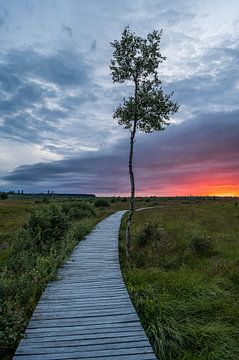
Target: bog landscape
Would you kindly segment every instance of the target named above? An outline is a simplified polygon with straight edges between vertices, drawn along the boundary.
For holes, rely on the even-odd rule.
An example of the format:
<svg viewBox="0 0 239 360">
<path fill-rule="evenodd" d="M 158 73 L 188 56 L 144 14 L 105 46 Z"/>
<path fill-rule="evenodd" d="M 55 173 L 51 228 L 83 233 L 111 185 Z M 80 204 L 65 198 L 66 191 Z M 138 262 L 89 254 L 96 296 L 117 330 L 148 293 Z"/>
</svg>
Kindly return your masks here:
<svg viewBox="0 0 239 360">
<path fill-rule="evenodd" d="M 90 2 L 71 0 L 52 1 L 14 0 L 7 3 L 0 0 L 0 29 L 2 33 L 0 62 L 0 360 L 71 360 L 76 359 L 107 360 L 237 360 L 239 356 L 239 176 L 238 46 L 239 32 L 238 24 L 239 6 L 234 0 L 224 3 L 218 0 L 208 2 L 139 0 L 135 1 L 94 0 Z"/>
</svg>

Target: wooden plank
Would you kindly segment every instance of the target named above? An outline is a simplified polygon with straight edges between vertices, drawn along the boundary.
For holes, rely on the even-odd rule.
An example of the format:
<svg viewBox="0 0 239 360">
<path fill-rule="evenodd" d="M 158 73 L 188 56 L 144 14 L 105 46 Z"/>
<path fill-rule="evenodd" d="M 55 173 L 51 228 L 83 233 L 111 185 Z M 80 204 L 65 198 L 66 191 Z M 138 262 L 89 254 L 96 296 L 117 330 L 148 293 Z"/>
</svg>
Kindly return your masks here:
<svg viewBox="0 0 239 360">
<path fill-rule="evenodd" d="M 114 355 L 114 357 L 102 356 L 94 357 L 94 359 L 101 360 L 111 360 L 109 359 L 118 360 L 126 360 L 124 359 L 131 360 L 154 360 L 156 359 L 154 354 L 153 353 L 151 353 L 146 354 L 140 354 L 140 356 L 136 354 L 127 354 L 127 358 L 123 357 L 120 355 Z M 20 360 L 38 360 L 38 358 L 33 355 L 27 356 L 27 359 L 23 355 L 17 356 L 17 354 L 15 358 Z M 69 356 L 65 359 L 70 360 L 81 359 L 94 360 L 90 357 L 91 358 L 87 357 L 70 357 Z M 54 359 L 53 357 L 49 360 L 57 360 L 54 356 Z M 43 358 L 39 359 L 42 360 L 42 359 Z"/>
<path fill-rule="evenodd" d="M 121 301 L 117 300 L 112 303 L 111 301 L 110 305 L 107 301 L 101 302 L 86 303 L 84 302 L 73 302 L 71 303 L 67 302 L 51 304 L 47 303 L 42 303 L 37 306 L 34 313 L 38 313 L 43 311 L 47 312 L 48 311 L 57 311 L 60 309 L 67 309 L 71 310 L 76 309 L 80 310 L 89 309 L 87 310 L 96 309 L 112 309 L 125 308 L 125 307 L 134 309 L 133 308 L 132 304 L 127 299 Z"/>
<path fill-rule="evenodd" d="M 86 287 L 76 287 L 72 286 L 72 289 L 65 289 L 62 287 L 60 288 L 56 291 L 48 290 L 48 288 L 45 292 L 45 294 L 44 298 L 53 298 L 58 296 L 59 295 L 65 296 L 66 295 L 72 295 L 87 296 L 93 294 L 97 294 L 106 295 L 110 294 L 111 295 L 120 295 L 124 294 L 127 295 L 128 293 L 126 289 L 122 287 L 120 289 L 119 287 L 115 288 L 106 288 L 100 287 L 87 289 Z"/>
<path fill-rule="evenodd" d="M 57 343 L 55 346 L 52 342 L 46 346 L 42 346 L 40 343 L 38 346 L 32 346 L 28 344 L 21 344 L 16 354 L 22 354 L 29 355 L 37 353 L 38 354 L 54 354 L 58 352 L 63 353 L 86 351 L 112 350 L 121 349 L 135 349 L 135 353 L 136 352 L 143 347 L 146 348 L 148 347 L 148 342 L 145 338 L 141 336 L 139 340 L 130 339 L 128 342 L 126 338 L 120 338 L 118 343 L 116 340 L 110 341 L 105 342 L 101 340 L 101 342 L 97 344 L 96 342 L 88 341 L 88 345 L 85 341 L 76 341 L 72 344 L 71 342 Z M 150 347 L 150 351 L 152 351 Z"/>
<path fill-rule="evenodd" d="M 54 303 L 59 301 L 76 300 L 86 303 L 89 299 L 90 300 L 96 301 L 97 299 L 101 300 L 106 299 L 110 302 L 111 298 L 113 300 L 123 299 L 127 300 L 128 296 L 128 294 L 124 292 L 99 292 L 95 291 L 90 293 L 91 292 L 87 292 L 79 293 L 73 292 L 61 293 L 59 289 L 59 294 L 50 294 L 52 295 L 47 294 L 42 300 L 44 302 Z"/>
<path fill-rule="evenodd" d="M 116 349 L 84 351 L 66 352 L 62 353 L 60 349 L 54 353 L 40 354 L 27 354 L 27 360 L 50 360 L 73 359 L 83 359 L 85 358 L 96 359 L 103 356 L 113 358 L 117 355 L 123 357 L 127 360 L 127 356 L 131 354 L 138 355 L 138 360 L 141 359 L 141 354 L 152 354 L 152 349 L 149 346 L 145 347 L 138 348 Z M 15 354 L 17 359 L 26 359 L 26 354 Z"/>
<path fill-rule="evenodd" d="M 143 330 L 141 329 L 143 328 L 138 326 L 138 322 L 132 322 L 128 323 L 124 323 L 108 324 L 86 325 L 76 325 L 74 326 L 72 325 L 61 328 L 57 327 L 53 328 L 51 328 L 50 332 L 43 328 L 32 328 L 32 329 L 28 327 L 26 330 L 26 335 L 30 334 L 32 337 L 34 333 L 37 336 L 41 336 L 38 334 L 42 333 L 43 334 L 47 334 L 47 336 L 51 336 L 56 334 L 69 333 L 67 334 L 78 333 L 94 333 L 98 331 L 112 333 L 110 332 L 122 331 L 123 328 L 126 331 L 130 331 L 133 329 L 138 329 L 136 328 Z"/>
<path fill-rule="evenodd" d="M 151 360 L 156 359 L 133 306 L 131 302 L 121 274 L 118 257 L 118 234 L 123 211 L 116 213 L 99 223 L 93 231 L 82 241 L 76 247 L 68 259 L 60 268 L 58 272 L 58 279 L 49 283 L 37 306 L 25 332 L 25 337 L 20 343 L 13 359 L 41 360 L 80 359 L 108 359 Z"/>
<path fill-rule="evenodd" d="M 68 318 L 56 320 L 42 320 L 38 319 L 37 321 L 31 320 L 28 326 L 28 328 L 50 328 L 58 326 L 59 327 L 64 327 L 66 326 L 90 324 L 90 325 L 105 324 L 121 323 L 130 322 L 138 322 L 138 318 L 137 318 L 136 314 L 131 314 L 129 315 L 111 315 L 107 316 L 91 317 L 86 317 L 72 318 L 68 319 Z"/>
<path fill-rule="evenodd" d="M 41 320 L 62 319 L 71 319 L 69 318 L 78 319 L 92 317 L 96 318 L 97 317 L 113 316 L 130 315 L 135 313 L 132 309 L 122 308 L 118 310 L 111 309 L 109 310 L 100 310 L 86 311 L 82 312 L 78 310 L 79 311 L 71 311 L 65 310 L 56 312 L 48 312 L 34 313 L 32 320 L 36 321 Z"/>
<path fill-rule="evenodd" d="M 43 333 L 37 336 L 29 336 L 23 339 L 22 340 L 21 346 L 25 343 L 30 344 L 36 345 L 41 342 L 41 346 L 45 346 L 49 343 L 53 342 L 57 344 L 60 343 L 60 344 L 69 342 L 77 341 L 81 340 L 82 341 L 100 342 L 101 343 L 105 341 L 117 340 L 123 338 L 131 340 L 132 338 L 145 337 L 144 331 L 137 328 L 129 331 L 108 332 L 104 333 L 100 332 L 81 333 L 72 335 L 68 333 L 61 333 L 54 336 L 49 336 Z"/>
<path fill-rule="evenodd" d="M 99 310 L 118 309 L 125 308 L 125 307 L 134 309 L 132 305 L 126 300 L 125 302 L 118 302 L 114 304 L 103 303 L 103 304 L 99 303 L 91 305 L 83 304 L 65 304 L 56 304 L 52 306 L 42 304 L 35 309 L 34 314 L 42 313 L 44 311 L 45 313 L 50 312 L 57 312 L 63 310 L 69 309 L 70 310 L 76 310 L 81 311 L 88 310 L 90 311 L 95 309 L 101 311 Z"/>
</svg>

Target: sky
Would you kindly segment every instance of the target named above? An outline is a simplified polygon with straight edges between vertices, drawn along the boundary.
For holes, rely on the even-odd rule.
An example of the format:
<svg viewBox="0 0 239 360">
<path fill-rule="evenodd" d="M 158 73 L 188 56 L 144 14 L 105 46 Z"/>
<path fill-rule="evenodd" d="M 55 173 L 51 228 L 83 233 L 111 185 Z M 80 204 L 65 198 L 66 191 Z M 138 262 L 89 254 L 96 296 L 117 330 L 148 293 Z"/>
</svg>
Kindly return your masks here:
<svg viewBox="0 0 239 360">
<path fill-rule="evenodd" d="M 136 182 L 136 192 L 138 196 L 213 195 L 224 195 L 239 196 L 239 2 L 234 0 L 95 0 L 0 0 L 0 186 L 0 190 L 23 190 L 27 192 L 48 191 L 74 193 L 94 193 L 98 195 L 127 195 L 129 191 L 128 166 L 129 130 L 122 128 L 112 116 L 115 109 L 129 93 L 130 84 L 114 84 L 111 79 L 109 65 L 113 50 L 109 42 L 120 38 L 125 25 L 144 38 L 150 31 L 163 29 L 160 53 L 168 58 L 158 69 L 165 93 L 174 91 L 173 100 L 180 104 L 180 109 L 171 119 L 171 124 L 163 131 L 147 134 L 138 132 L 136 136 L 134 165 Z"/>
</svg>

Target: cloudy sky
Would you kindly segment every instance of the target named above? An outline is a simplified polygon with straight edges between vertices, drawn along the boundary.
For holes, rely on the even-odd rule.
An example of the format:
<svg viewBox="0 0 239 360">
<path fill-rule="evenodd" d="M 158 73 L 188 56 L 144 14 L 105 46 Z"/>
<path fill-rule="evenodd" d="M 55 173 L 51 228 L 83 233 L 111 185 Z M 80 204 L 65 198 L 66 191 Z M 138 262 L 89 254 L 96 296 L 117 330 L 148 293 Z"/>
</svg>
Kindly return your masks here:
<svg viewBox="0 0 239 360">
<path fill-rule="evenodd" d="M 128 92 L 129 86 L 113 84 L 110 77 L 109 64 L 113 52 L 109 42 L 120 38 L 123 28 L 127 25 L 138 34 L 143 36 L 155 29 L 163 29 L 161 50 L 168 60 L 161 65 L 159 72 L 165 92 L 174 91 L 174 100 L 180 104 L 180 110 L 172 119 L 172 123 L 165 131 L 152 134 L 138 133 L 135 145 L 135 166 L 137 195 L 181 195 L 224 194 L 239 195 L 239 0 L 105 0 L 0 0 L 0 161 L 0 190 L 45 191 L 106 194 L 124 195 L 128 193 L 129 185 L 127 170 L 129 131 L 120 127 L 112 117 L 113 110 Z"/>
</svg>

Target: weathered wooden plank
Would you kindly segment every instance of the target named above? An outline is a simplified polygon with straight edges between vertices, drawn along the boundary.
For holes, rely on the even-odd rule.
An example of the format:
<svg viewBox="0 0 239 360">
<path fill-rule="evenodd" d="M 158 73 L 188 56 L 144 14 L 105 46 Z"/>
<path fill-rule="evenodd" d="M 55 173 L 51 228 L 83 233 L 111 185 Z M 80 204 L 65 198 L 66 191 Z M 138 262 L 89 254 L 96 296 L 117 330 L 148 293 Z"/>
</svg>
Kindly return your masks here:
<svg viewBox="0 0 239 360">
<path fill-rule="evenodd" d="M 152 354 L 152 349 L 148 346 L 146 347 L 136 348 L 118 349 L 114 349 L 90 351 L 84 351 L 66 352 L 62 353 L 60 349 L 54 353 L 49 354 L 28 354 L 27 357 L 28 360 L 50 360 L 73 359 L 80 359 L 85 358 L 96 359 L 101 356 L 105 356 L 113 358 L 117 355 L 124 356 L 127 360 L 127 356 L 131 354 L 138 355 L 138 359 L 141 359 L 141 354 Z M 22 359 L 27 355 L 23 354 L 16 354 L 16 359 Z"/>
<path fill-rule="evenodd" d="M 102 300 L 107 299 L 108 302 L 110 298 L 112 302 L 113 301 L 117 301 L 119 299 L 128 299 L 128 297 L 127 293 L 123 293 L 125 294 L 119 295 L 117 294 L 113 296 L 112 294 L 106 294 L 98 297 L 98 300 Z M 54 303 L 60 301 L 65 302 L 69 299 L 64 297 L 62 299 L 62 296 L 57 298 L 50 297 L 46 296 L 44 296 L 41 298 L 41 302 L 45 302 Z M 86 294 L 84 297 L 82 293 L 80 298 L 76 296 L 72 297 L 72 301 L 85 303 L 86 304 L 88 299 L 94 298 L 93 299 L 93 300 L 97 300 L 97 297 Z M 64 294 L 67 295 L 69 294 Z"/>
<path fill-rule="evenodd" d="M 99 278 L 95 277 L 85 277 L 81 279 L 82 278 L 76 277 L 69 277 L 65 276 L 64 278 L 57 278 L 59 279 L 55 282 L 49 283 L 48 286 L 52 287 L 56 285 L 59 286 L 58 282 L 61 281 L 62 285 L 67 285 L 72 286 L 70 285 L 74 284 L 77 286 L 83 285 L 85 284 L 94 285 L 101 284 L 105 285 L 110 284 L 120 284 L 122 283 L 122 279 L 119 277 L 113 277 L 112 275 L 112 278 L 108 277 Z"/>
<path fill-rule="evenodd" d="M 149 353 L 147 354 L 143 354 L 137 355 L 133 354 L 127 354 L 127 359 L 128 360 L 154 360 L 156 359 L 154 354 L 153 353 Z M 16 359 L 23 360 L 39 360 L 33 355 L 27 356 L 27 358 L 22 355 L 18 356 L 16 356 Z M 74 357 L 70 356 L 72 357 L 67 357 L 67 360 L 84 359 L 93 360 L 92 358 L 86 357 L 81 358 L 77 357 Z M 99 357 L 94 357 L 94 359 L 101 360 L 107 360 L 112 359 L 112 357 L 109 358 L 108 356 L 97 356 Z M 113 358 L 115 360 L 125 360 L 126 358 L 125 358 L 120 355 L 115 355 Z M 55 358 L 51 358 L 51 360 L 58 360 Z"/>
<path fill-rule="evenodd" d="M 101 298 L 97 301 L 98 300 L 92 297 L 83 300 L 81 299 L 74 299 L 70 302 L 69 299 L 62 299 L 48 300 L 42 301 L 41 306 L 43 307 L 52 308 L 58 306 L 65 306 L 69 305 L 78 306 L 82 306 L 83 309 L 87 303 L 88 305 L 89 303 L 89 307 L 94 307 L 98 305 L 110 305 L 113 307 L 123 304 L 126 306 L 130 305 L 127 298 L 125 297 L 117 297 L 113 299 L 113 300 L 109 302 L 110 297 L 105 297 Z"/>
<path fill-rule="evenodd" d="M 58 291 L 54 291 L 47 289 L 45 292 L 45 294 L 44 298 L 48 298 L 49 297 L 53 298 L 59 295 L 64 295 L 62 296 L 69 295 L 73 295 L 86 296 L 97 293 L 98 294 L 105 295 L 112 294 L 116 296 L 117 295 L 125 294 L 127 295 L 128 293 L 126 289 L 121 287 L 122 288 L 104 288 L 100 287 L 87 289 L 86 287 L 82 288 L 78 287 L 74 287 L 73 286 L 71 290 L 67 289 L 62 288 L 64 287 L 59 287 Z"/>
<path fill-rule="evenodd" d="M 108 304 L 108 303 L 88 305 L 86 304 L 64 304 L 56 304 L 52 306 L 47 305 L 43 305 L 39 306 L 35 309 L 34 314 L 38 314 L 44 312 L 44 313 L 51 312 L 57 312 L 63 310 L 69 309 L 69 311 L 75 311 L 73 310 L 81 311 L 90 310 L 88 311 L 95 310 L 100 310 L 98 311 L 104 310 L 117 309 L 121 309 L 126 307 L 129 308 L 134 309 L 132 305 L 127 301 L 123 302 L 119 302 L 115 304 Z"/>
<path fill-rule="evenodd" d="M 68 259 L 58 271 L 58 279 L 49 283 L 38 305 L 26 330 L 25 337 L 20 343 L 16 353 L 14 359 L 41 360 L 102 359 L 156 360 L 155 356 L 128 295 L 121 273 L 118 258 L 118 235 L 121 218 L 124 212 L 117 212 L 97 225 L 95 229 L 86 238 L 78 244 Z"/>
<path fill-rule="evenodd" d="M 121 302 L 119 301 L 110 304 L 105 301 L 106 302 L 101 302 L 99 303 L 95 302 L 89 303 L 89 306 L 85 303 L 74 303 L 70 304 L 64 303 L 57 303 L 53 305 L 51 303 L 50 305 L 45 303 L 40 306 L 35 310 L 34 314 L 40 314 L 44 312 L 46 313 L 49 312 L 56 312 L 69 310 L 70 311 L 76 311 L 80 312 L 91 311 L 89 312 L 95 311 L 95 310 L 100 312 L 101 310 L 106 311 L 115 310 L 117 311 L 123 309 L 131 310 L 135 311 L 133 307 L 127 300 Z"/>
<path fill-rule="evenodd" d="M 47 300 L 70 299 L 91 299 L 91 298 L 95 299 L 96 295 L 99 299 L 102 298 L 127 298 L 128 294 L 124 290 L 122 291 L 113 291 L 113 292 L 109 290 L 89 291 L 84 291 L 80 292 L 80 290 L 63 292 L 59 288 L 59 292 L 50 293 L 46 293 L 43 299 Z"/>
<path fill-rule="evenodd" d="M 41 346 L 46 347 L 52 343 L 56 346 L 64 344 L 74 344 L 74 342 L 79 343 L 99 343 L 121 342 L 122 340 L 129 341 L 142 339 L 145 340 L 145 335 L 143 331 L 138 329 L 130 332 L 126 332 L 102 333 L 93 333 L 72 335 L 66 334 L 62 334 L 48 337 L 47 335 L 39 337 L 28 337 L 21 340 L 21 346 L 27 345 L 36 346 Z"/>
<path fill-rule="evenodd" d="M 38 336 L 33 336 L 29 335 L 21 340 L 21 347 L 24 343 L 36 345 L 41 343 L 41 346 L 47 346 L 47 344 L 53 342 L 56 344 L 61 343 L 59 344 L 76 341 L 82 340 L 80 341 L 86 341 L 97 342 L 101 343 L 105 341 L 107 342 L 112 340 L 113 341 L 123 338 L 131 340 L 133 338 L 137 339 L 142 336 L 145 340 L 145 335 L 143 330 L 136 328 L 128 331 L 102 332 L 98 332 L 96 331 L 92 332 L 72 334 L 66 333 L 61 333 L 54 336 L 48 336 L 47 334 L 43 333 Z"/>
<path fill-rule="evenodd" d="M 62 319 L 79 318 L 86 318 L 90 317 L 97 318 L 95 317 L 113 316 L 130 315 L 136 313 L 132 310 L 134 309 L 121 308 L 120 310 L 116 310 L 112 309 L 108 310 L 104 310 L 96 311 L 98 310 L 88 311 L 84 311 L 84 312 L 77 310 L 79 311 L 70 311 L 66 310 L 55 312 L 50 312 L 44 313 L 46 312 L 37 313 L 35 312 L 32 318 L 32 320 L 36 321 L 41 320 Z"/>
<path fill-rule="evenodd" d="M 74 277 L 72 277 L 65 275 L 64 278 L 58 278 L 57 282 L 58 281 L 62 281 L 62 285 L 65 285 L 66 283 L 70 285 L 72 284 L 76 284 L 76 286 L 79 286 L 79 284 L 83 284 L 87 283 L 92 284 L 94 283 L 99 284 L 107 284 L 112 282 L 113 284 L 117 282 L 121 281 L 123 280 L 117 277 L 111 277 L 113 278 L 105 277 L 101 278 L 97 277 L 84 277 L 84 279 L 79 278 L 79 275 Z"/>
<path fill-rule="evenodd" d="M 125 330 L 126 331 L 130 331 L 133 329 L 141 329 L 143 328 L 139 326 L 138 322 L 131 322 L 129 323 L 125 323 L 107 324 L 85 325 L 72 325 L 60 328 L 59 327 L 51 328 L 51 330 L 43 328 L 32 328 L 32 329 L 28 327 L 25 334 L 33 336 L 35 334 L 36 336 L 40 336 L 40 334 L 47 334 L 47 336 L 53 336 L 57 334 L 71 334 L 76 333 L 74 334 L 87 333 L 95 333 L 99 331 L 103 333 L 104 332 L 108 333 Z"/>
<path fill-rule="evenodd" d="M 127 294 L 126 290 L 124 289 L 122 285 L 113 285 L 112 283 L 112 286 L 106 285 L 101 285 L 103 286 L 97 285 L 93 285 L 90 290 L 88 289 L 86 284 L 81 286 L 82 285 L 75 285 L 74 287 L 73 283 L 71 286 L 63 286 L 59 289 L 63 295 L 64 294 L 71 292 L 80 293 L 78 292 L 91 293 L 100 291 L 104 292 L 103 291 L 114 293 L 119 292 L 122 294 Z M 53 295 L 54 295 L 58 289 L 55 287 L 53 288 L 50 288 L 46 289 L 46 294 Z"/>
<path fill-rule="evenodd" d="M 63 345 L 63 343 L 59 343 L 55 345 L 48 344 L 48 346 L 43 346 L 39 345 L 37 346 L 21 345 L 15 354 L 22 354 L 29 355 L 37 353 L 38 354 L 54 354 L 58 352 L 63 353 L 86 351 L 110 350 L 123 349 L 135 349 L 135 352 L 143 347 L 145 348 L 149 347 L 150 351 L 152 351 L 148 344 L 148 340 L 142 337 L 138 340 L 127 341 L 127 339 L 123 338 L 118 342 L 113 341 L 109 342 L 105 342 L 101 341 L 102 342 L 97 344 L 90 341 L 87 345 L 84 341 L 79 341 L 72 344 L 68 342 Z"/>
<path fill-rule="evenodd" d="M 47 320 L 42 320 L 38 319 L 37 321 L 33 320 L 31 320 L 28 326 L 30 328 L 42 328 L 40 327 L 48 328 L 57 327 L 55 326 L 62 327 L 72 325 L 76 325 L 91 324 L 89 325 L 106 324 L 120 323 L 131 322 L 138 322 L 138 318 L 137 318 L 136 314 L 131 314 L 127 315 L 111 315 L 107 316 L 91 317 L 84 317 L 74 318 L 66 319 L 68 318 L 57 320 L 51 320 L 45 319 Z"/>
</svg>

